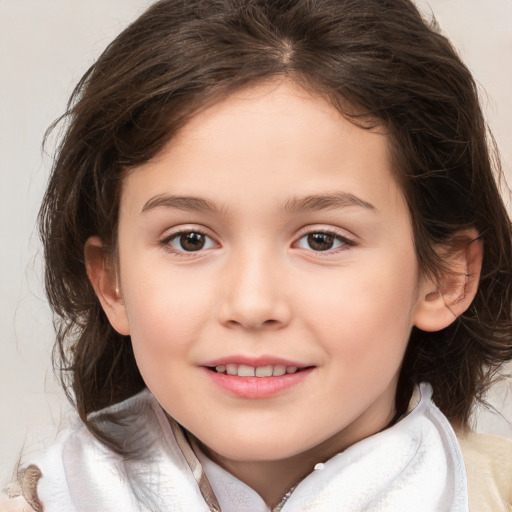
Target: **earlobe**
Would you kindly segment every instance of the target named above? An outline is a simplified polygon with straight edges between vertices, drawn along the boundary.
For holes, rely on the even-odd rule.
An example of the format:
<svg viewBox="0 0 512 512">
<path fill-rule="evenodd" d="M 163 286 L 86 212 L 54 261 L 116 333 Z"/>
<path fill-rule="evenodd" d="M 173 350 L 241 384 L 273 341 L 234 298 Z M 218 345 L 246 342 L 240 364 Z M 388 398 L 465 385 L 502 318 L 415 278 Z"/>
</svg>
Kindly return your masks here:
<svg viewBox="0 0 512 512">
<path fill-rule="evenodd" d="M 450 325 L 454 320 L 468 309 L 477 293 L 483 258 L 483 243 L 478 237 L 476 230 L 468 230 L 461 234 L 467 241 L 448 251 L 443 257 L 450 270 L 443 273 L 436 282 L 426 278 L 420 287 L 420 297 L 415 314 L 414 325 L 419 329 L 430 332 L 438 331 Z"/>
<path fill-rule="evenodd" d="M 117 272 L 104 249 L 103 243 L 99 237 L 93 236 L 86 241 L 84 251 L 87 273 L 90 282 L 113 328 L 119 333 L 123 335 L 130 335 L 130 330 L 125 305 L 119 285 Z"/>
</svg>

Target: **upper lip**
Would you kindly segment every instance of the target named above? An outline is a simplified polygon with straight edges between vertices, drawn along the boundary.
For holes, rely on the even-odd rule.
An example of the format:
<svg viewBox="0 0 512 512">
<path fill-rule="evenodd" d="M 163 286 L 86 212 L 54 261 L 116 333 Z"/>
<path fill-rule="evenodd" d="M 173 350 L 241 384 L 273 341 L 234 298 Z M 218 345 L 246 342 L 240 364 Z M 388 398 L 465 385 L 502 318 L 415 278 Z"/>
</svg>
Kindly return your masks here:
<svg viewBox="0 0 512 512">
<path fill-rule="evenodd" d="M 233 355 L 231 356 L 227 356 L 212 360 L 207 361 L 201 364 L 201 366 L 208 367 L 215 367 L 221 365 L 235 364 L 238 365 L 245 365 L 256 368 L 260 367 L 282 365 L 289 367 L 305 368 L 313 365 L 309 365 L 295 361 L 283 358 L 271 356 L 264 356 L 254 357 L 242 355 Z"/>
</svg>

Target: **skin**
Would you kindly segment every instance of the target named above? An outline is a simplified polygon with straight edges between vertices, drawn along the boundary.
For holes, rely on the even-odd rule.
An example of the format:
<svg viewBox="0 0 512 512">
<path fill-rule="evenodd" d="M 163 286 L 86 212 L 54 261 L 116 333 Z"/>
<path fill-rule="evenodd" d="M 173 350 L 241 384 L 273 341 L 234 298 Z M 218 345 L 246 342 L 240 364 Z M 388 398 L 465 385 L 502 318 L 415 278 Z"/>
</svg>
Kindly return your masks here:
<svg viewBox="0 0 512 512">
<path fill-rule="evenodd" d="M 444 328 L 464 308 L 474 292 L 467 283 L 450 283 L 450 292 L 460 299 L 450 311 L 438 285 L 421 275 L 415 253 L 409 211 L 392 174 L 387 138 L 383 130 L 364 130 L 351 123 L 323 99 L 284 81 L 251 87 L 233 95 L 196 115 L 156 158 L 130 173 L 124 182 L 119 217 L 118 273 L 104 258 L 99 238 L 91 237 L 86 247 L 89 275 L 113 327 L 131 337 L 137 362 L 146 384 L 166 411 L 191 432 L 214 460 L 257 491 L 270 506 L 276 504 L 291 485 L 311 471 L 314 465 L 388 426 L 394 415 L 398 373 L 413 324 L 430 331 Z M 208 361 L 233 356 L 285 358 L 313 368 L 306 377 L 292 387 L 267 398 L 250 399 L 234 396 L 212 383 L 203 365 Z M 207 236 L 202 250 L 185 251 L 175 234 L 180 231 L 200 232 Z M 332 249 L 314 250 L 306 234 L 334 233 Z M 337 204 L 306 206 L 303 197 L 339 194 Z M 478 256 L 463 250 L 454 260 L 464 269 L 478 264 Z M 168 199 L 178 197 L 205 199 L 209 206 L 197 201 Z"/>
</svg>

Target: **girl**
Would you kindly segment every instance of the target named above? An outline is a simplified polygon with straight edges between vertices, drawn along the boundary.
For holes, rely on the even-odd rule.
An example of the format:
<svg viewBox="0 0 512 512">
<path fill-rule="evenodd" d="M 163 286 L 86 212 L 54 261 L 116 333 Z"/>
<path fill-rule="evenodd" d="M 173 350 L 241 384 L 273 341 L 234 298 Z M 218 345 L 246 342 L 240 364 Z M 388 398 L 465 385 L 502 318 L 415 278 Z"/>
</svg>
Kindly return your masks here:
<svg viewBox="0 0 512 512">
<path fill-rule="evenodd" d="M 90 511 L 429 511 L 506 510 L 512 504 L 512 442 L 468 432 L 468 417 L 505 361 L 512 359 L 512 245 L 510 223 L 493 176 L 485 129 L 472 77 L 445 38 L 424 22 L 413 4 L 403 0 L 164 0 L 155 4 L 115 40 L 78 84 L 70 103 L 66 130 L 39 217 L 46 258 L 46 288 L 58 320 L 57 351 L 63 383 L 81 418 L 43 451 L 25 456 L 4 506 L 5 510 Z"/>
</svg>

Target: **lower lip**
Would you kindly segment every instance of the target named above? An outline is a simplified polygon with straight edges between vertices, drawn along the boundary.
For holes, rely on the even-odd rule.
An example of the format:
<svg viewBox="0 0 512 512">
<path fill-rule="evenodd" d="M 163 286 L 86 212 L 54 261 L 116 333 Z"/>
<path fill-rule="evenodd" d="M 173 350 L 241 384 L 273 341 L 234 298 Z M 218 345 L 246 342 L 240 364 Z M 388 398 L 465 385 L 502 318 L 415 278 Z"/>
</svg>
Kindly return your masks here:
<svg viewBox="0 0 512 512">
<path fill-rule="evenodd" d="M 299 384 L 312 372 L 313 368 L 308 368 L 292 374 L 287 374 L 282 376 L 270 377 L 242 377 L 218 373 L 205 368 L 204 369 L 214 384 L 231 394 L 240 398 L 257 399 L 269 398 L 279 394 Z"/>
</svg>

